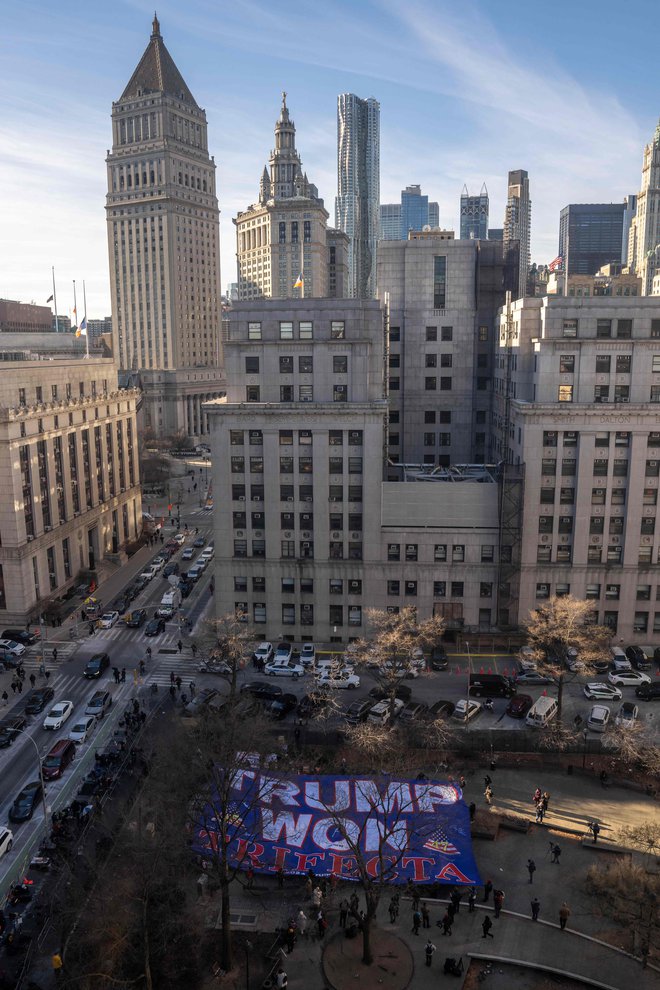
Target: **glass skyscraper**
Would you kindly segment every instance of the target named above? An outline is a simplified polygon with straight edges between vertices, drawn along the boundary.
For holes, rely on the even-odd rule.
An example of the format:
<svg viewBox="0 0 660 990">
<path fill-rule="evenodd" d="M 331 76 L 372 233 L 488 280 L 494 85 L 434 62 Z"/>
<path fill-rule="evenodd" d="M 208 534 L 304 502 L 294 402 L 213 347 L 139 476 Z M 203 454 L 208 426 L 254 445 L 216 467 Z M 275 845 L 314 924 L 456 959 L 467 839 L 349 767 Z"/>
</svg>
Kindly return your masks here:
<svg viewBox="0 0 660 990">
<path fill-rule="evenodd" d="M 570 204 L 560 211 L 559 244 L 558 254 L 564 259 L 564 269 L 570 274 L 594 275 L 605 264 L 622 261 L 622 249 L 625 206 L 625 202 L 604 204 Z"/>
<path fill-rule="evenodd" d="M 362 99 L 353 94 L 340 94 L 338 98 L 337 122 L 338 144 L 338 192 L 335 208 L 335 226 L 349 236 L 349 253 L 347 297 L 372 298 L 375 292 L 377 242 L 379 237 L 380 195 L 380 104 L 374 98 Z"/>
<path fill-rule="evenodd" d="M 429 202 L 428 196 L 422 194 L 420 185 L 409 185 L 401 193 L 401 202 L 392 204 L 380 204 L 380 240 L 407 240 L 409 231 L 422 231 L 426 225 L 436 229 L 439 224 L 439 204 L 435 202 Z"/>
<path fill-rule="evenodd" d="M 460 239 L 478 239 L 485 240 L 488 236 L 489 210 L 489 198 L 487 189 L 484 182 L 479 195 L 470 195 L 466 186 L 464 186 L 460 202 Z"/>
</svg>

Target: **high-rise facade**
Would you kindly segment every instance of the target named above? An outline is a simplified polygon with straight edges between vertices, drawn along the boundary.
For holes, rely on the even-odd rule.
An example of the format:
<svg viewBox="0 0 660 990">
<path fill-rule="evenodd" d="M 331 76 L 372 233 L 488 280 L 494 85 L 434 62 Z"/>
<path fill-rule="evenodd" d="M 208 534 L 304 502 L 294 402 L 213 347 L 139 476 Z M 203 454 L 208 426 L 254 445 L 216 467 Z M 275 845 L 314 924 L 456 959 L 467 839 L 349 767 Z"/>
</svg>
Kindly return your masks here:
<svg viewBox="0 0 660 990">
<path fill-rule="evenodd" d="M 473 239 L 486 240 L 488 236 L 489 208 L 489 198 L 487 189 L 484 182 L 479 195 L 470 195 L 466 186 L 464 186 L 460 202 L 460 240 Z"/>
<path fill-rule="evenodd" d="M 327 227 L 328 214 L 315 186 L 306 178 L 297 149 L 295 124 L 290 118 L 284 92 L 280 115 L 275 126 L 274 148 L 261 177 L 258 202 L 238 214 L 234 221 L 236 226 L 239 300 L 249 300 L 264 297 L 276 298 L 323 297 L 329 295 L 328 274 Z"/>
<path fill-rule="evenodd" d="M 201 402 L 219 392 L 222 379 L 220 352 L 220 271 L 218 209 L 215 187 L 215 164 L 208 151 L 206 115 L 195 100 L 163 42 L 158 20 L 155 16 L 150 41 L 130 81 L 112 109 L 113 144 L 107 159 L 108 193 L 106 203 L 115 355 L 121 369 L 139 371 L 144 391 L 144 425 L 161 433 L 184 432 L 191 436 L 206 432 Z"/>
<path fill-rule="evenodd" d="M 362 99 L 353 94 L 341 94 L 338 98 L 337 123 L 338 158 L 338 192 L 335 208 L 335 226 L 349 236 L 348 281 L 348 296 L 352 298 L 370 298 L 375 295 L 377 248 L 379 233 L 380 179 L 380 104 L 374 98 Z"/>
<path fill-rule="evenodd" d="M 401 233 L 401 203 L 380 204 L 380 229 L 379 234 L 381 240 L 396 240 L 400 239 Z"/>
<path fill-rule="evenodd" d="M 563 259 L 563 268 L 570 274 L 595 275 L 602 266 L 614 262 L 621 262 L 625 206 L 624 202 L 604 204 L 571 204 L 561 209 L 560 218 L 558 255 Z"/>
<path fill-rule="evenodd" d="M 416 232 L 423 231 L 426 227 L 437 228 L 439 224 L 439 204 L 435 202 L 429 202 L 428 196 L 422 194 L 420 185 L 411 185 L 402 190 L 400 203 L 388 204 L 380 204 L 380 240 L 406 240 L 410 231 Z"/>
<path fill-rule="evenodd" d="M 503 237 L 505 248 L 511 247 L 512 242 L 517 241 L 519 246 L 519 271 L 517 291 L 517 297 L 524 297 L 526 292 L 527 278 L 531 260 L 531 202 L 529 192 L 529 178 L 526 170 L 515 170 L 508 173 L 508 186 L 503 231 Z"/>
<path fill-rule="evenodd" d="M 637 197 L 636 212 L 630 227 L 628 258 L 629 265 L 633 266 L 635 273 L 642 278 L 642 295 L 650 295 L 652 291 L 653 279 L 660 266 L 660 122 L 659 122 L 652 141 L 644 148 L 641 188 Z"/>
</svg>

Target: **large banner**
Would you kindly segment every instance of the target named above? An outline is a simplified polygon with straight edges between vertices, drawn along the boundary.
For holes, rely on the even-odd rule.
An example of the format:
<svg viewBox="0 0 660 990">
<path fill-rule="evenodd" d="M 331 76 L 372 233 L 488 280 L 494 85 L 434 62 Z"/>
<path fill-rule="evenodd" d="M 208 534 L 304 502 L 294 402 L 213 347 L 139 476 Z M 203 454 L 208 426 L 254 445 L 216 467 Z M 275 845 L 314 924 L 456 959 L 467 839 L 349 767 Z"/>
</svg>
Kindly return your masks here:
<svg viewBox="0 0 660 990">
<path fill-rule="evenodd" d="M 226 815 L 221 812 L 220 797 L 217 792 L 199 812 L 194 827 L 193 848 L 204 857 L 217 856 L 220 827 L 219 818 L 225 821 L 230 863 L 262 873 L 305 874 L 311 869 L 316 876 L 334 876 L 347 880 L 358 880 L 360 863 L 374 879 L 380 876 L 392 883 L 415 883 L 478 884 L 480 880 L 472 852 L 469 813 L 458 785 L 436 781 L 338 776 L 289 776 L 256 769 L 238 770 L 227 783 L 228 802 Z"/>
</svg>

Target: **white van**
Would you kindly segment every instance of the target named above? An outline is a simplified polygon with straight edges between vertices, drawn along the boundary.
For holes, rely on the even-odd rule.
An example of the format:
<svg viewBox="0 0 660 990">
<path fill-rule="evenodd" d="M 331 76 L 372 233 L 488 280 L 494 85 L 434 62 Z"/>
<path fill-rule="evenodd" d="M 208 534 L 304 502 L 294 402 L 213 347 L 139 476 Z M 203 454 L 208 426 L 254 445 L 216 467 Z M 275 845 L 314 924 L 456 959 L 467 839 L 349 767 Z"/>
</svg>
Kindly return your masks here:
<svg viewBox="0 0 660 990">
<path fill-rule="evenodd" d="M 549 697 L 540 697 L 534 704 L 527 714 L 526 719 L 526 723 L 533 727 L 542 728 L 549 724 L 556 716 L 558 709 L 558 704 L 557 700 Z"/>
</svg>

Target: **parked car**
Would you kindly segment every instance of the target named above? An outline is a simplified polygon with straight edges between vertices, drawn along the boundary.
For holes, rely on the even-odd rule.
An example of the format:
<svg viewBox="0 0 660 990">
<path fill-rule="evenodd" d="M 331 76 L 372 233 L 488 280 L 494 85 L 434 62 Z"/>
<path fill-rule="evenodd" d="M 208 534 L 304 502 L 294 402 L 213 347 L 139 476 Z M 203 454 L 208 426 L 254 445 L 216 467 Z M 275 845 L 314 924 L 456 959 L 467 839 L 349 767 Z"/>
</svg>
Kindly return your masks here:
<svg viewBox="0 0 660 990">
<path fill-rule="evenodd" d="M 516 685 L 525 685 L 529 684 L 538 685 L 548 685 L 556 683 L 554 678 L 550 676 L 534 670 L 527 670 L 516 675 L 515 680 Z"/>
<path fill-rule="evenodd" d="M 0 826 L 0 858 L 6 854 L 11 850 L 13 843 L 13 833 L 6 827 Z"/>
<path fill-rule="evenodd" d="M 209 561 L 213 558 L 214 554 L 214 547 L 210 545 L 204 549 L 200 555 L 200 560 L 203 559 Z"/>
<path fill-rule="evenodd" d="M 54 695 L 54 689 L 50 687 L 46 687 L 32 690 L 27 698 L 27 703 L 25 709 L 27 715 L 39 714 L 44 710 L 49 701 L 53 699 Z"/>
<path fill-rule="evenodd" d="M 611 700 L 620 700 L 622 696 L 620 689 L 604 682 L 592 682 L 585 685 L 583 692 L 585 696 L 590 699 Z"/>
<path fill-rule="evenodd" d="M 162 572 L 162 576 L 167 579 L 172 575 L 178 575 L 179 571 L 179 564 L 176 562 L 169 562 L 164 568 Z"/>
<path fill-rule="evenodd" d="M 520 694 L 511 698 L 505 712 L 508 716 L 515 718 L 524 718 L 533 704 L 533 698 L 525 694 Z"/>
<path fill-rule="evenodd" d="M 345 668 L 338 671 L 327 670 L 317 678 L 317 682 L 320 688 L 347 689 L 351 690 L 360 687 L 360 678 L 349 669 Z"/>
<path fill-rule="evenodd" d="M 151 566 L 154 570 L 155 574 L 156 573 L 160 572 L 165 565 L 166 561 L 169 557 L 169 553 L 167 553 L 163 550 L 160 555 L 154 558 L 151 562 Z"/>
<path fill-rule="evenodd" d="M 144 635 L 147 637 L 153 637 L 165 631 L 166 626 L 165 619 L 161 617 L 156 617 L 149 621 L 145 626 Z"/>
<path fill-rule="evenodd" d="M 216 688 L 204 688 L 198 692 L 195 696 L 185 707 L 183 711 L 183 716 L 192 717 L 201 714 L 204 708 L 211 707 L 213 702 L 216 701 L 223 703 L 223 696 Z"/>
<path fill-rule="evenodd" d="M 186 547 L 183 551 L 181 556 L 182 560 L 191 560 L 196 552 L 192 546 L 190 547 Z"/>
<path fill-rule="evenodd" d="M 273 663 L 287 663 L 291 660 L 292 647 L 290 643 L 286 642 L 279 642 L 276 648 L 273 659 Z"/>
<path fill-rule="evenodd" d="M 8 716 L 0 722 L 0 747 L 5 748 L 11 745 L 13 742 L 27 726 L 27 720 L 23 714 L 15 714 Z"/>
<path fill-rule="evenodd" d="M 350 724 L 356 724 L 365 721 L 373 706 L 373 700 L 359 700 L 351 703 L 347 709 L 344 716 L 345 720 Z"/>
<path fill-rule="evenodd" d="M 258 645 L 253 654 L 253 661 L 259 666 L 264 666 L 271 661 L 274 653 L 273 647 L 270 642 L 264 641 Z"/>
<path fill-rule="evenodd" d="M 194 540 L 193 545 L 193 547 L 198 548 L 204 547 L 206 541 L 204 536 L 199 536 Z"/>
<path fill-rule="evenodd" d="M 329 704 L 329 698 L 326 692 L 320 691 L 316 691 L 305 695 L 298 703 L 298 713 L 301 718 L 311 718 L 323 711 Z M 372 705 L 368 702 L 367 707 Z"/>
<path fill-rule="evenodd" d="M 405 703 L 411 700 L 412 694 L 412 689 L 406 685 L 400 684 L 395 689 L 395 697 Z M 377 686 L 369 690 L 369 697 L 377 701 L 380 701 L 389 698 L 389 691 L 387 691 L 381 687 Z"/>
<path fill-rule="evenodd" d="M 15 669 L 21 666 L 23 662 L 23 658 L 11 652 L 0 650 L 0 664 L 3 668 L 8 670 Z"/>
<path fill-rule="evenodd" d="M 131 586 L 135 593 L 133 598 L 137 597 L 150 581 L 153 575 L 151 573 L 147 576 L 144 571 L 134 582 L 132 586 Z"/>
<path fill-rule="evenodd" d="M 612 660 L 611 662 L 612 670 L 616 672 L 619 671 L 626 671 L 632 669 L 631 664 L 623 649 L 619 647 L 611 647 Z"/>
<path fill-rule="evenodd" d="M 88 661 L 83 672 L 84 677 L 88 679 L 96 679 L 101 677 L 104 671 L 108 669 L 110 665 L 110 659 L 107 653 L 95 653 Z"/>
<path fill-rule="evenodd" d="M 18 657 L 22 657 L 26 650 L 25 645 L 14 640 L 5 638 L 1 638 L 0 641 L 0 650 L 8 652 Z"/>
<path fill-rule="evenodd" d="M 279 720 L 284 718 L 297 707 L 298 700 L 295 695 L 287 693 L 278 698 L 271 701 L 265 706 L 265 713 L 274 719 Z"/>
<path fill-rule="evenodd" d="M 615 722 L 617 726 L 628 727 L 632 726 L 637 721 L 639 714 L 638 706 L 633 702 L 627 701 L 622 703 L 615 717 Z"/>
<path fill-rule="evenodd" d="M 405 704 L 399 716 L 399 723 L 410 724 L 419 721 L 427 715 L 429 709 L 425 703 L 415 701 L 411 701 Z"/>
<path fill-rule="evenodd" d="M 5 629 L 2 633 L 2 639 L 17 642 L 27 647 L 34 644 L 37 641 L 38 637 L 35 633 L 22 629 Z"/>
<path fill-rule="evenodd" d="M 610 717 L 610 710 L 607 706 L 601 705 L 594 705 L 591 710 L 587 720 L 587 727 L 593 731 L 602 732 L 606 730 Z"/>
<path fill-rule="evenodd" d="M 436 671 L 448 669 L 448 657 L 445 647 L 441 645 L 437 645 L 432 648 L 430 659 L 431 669 Z"/>
<path fill-rule="evenodd" d="M 368 714 L 367 719 L 371 723 L 382 726 L 387 724 L 393 719 L 397 718 L 404 706 L 404 702 L 397 697 L 393 702 L 389 700 L 380 701 L 373 705 Z"/>
<path fill-rule="evenodd" d="M 21 823 L 31 819 L 37 806 L 41 800 L 42 796 L 42 787 L 40 781 L 34 781 L 27 784 L 19 793 L 16 797 L 8 813 L 9 820 L 13 823 Z"/>
<path fill-rule="evenodd" d="M 316 654 L 314 642 L 307 642 L 302 644 L 300 652 L 300 662 L 306 667 L 311 666 L 315 666 L 316 660 Z"/>
<path fill-rule="evenodd" d="M 265 665 L 264 673 L 270 676 L 288 676 L 296 679 L 304 675 L 306 669 L 300 664 L 289 662 L 278 662 L 274 661 Z"/>
<path fill-rule="evenodd" d="M 276 685 L 272 685 L 267 682 L 257 681 L 245 682 L 241 687 L 240 694 L 249 694 L 261 700 L 273 700 L 284 693 L 282 689 Z"/>
<path fill-rule="evenodd" d="M 181 579 L 178 584 L 178 588 L 180 591 L 183 599 L 187 599 L 189 596 L 193 588 L 193 583 L 186 580 Z"/>
<path fill-rule="evenodd" d="M 87 715 L 75 720 L 68 734 L 69 739 L 79 744 L 84 743 L 91 734 L 96 724 L 96 718 L 91 715 Z"/>
<path fill-rule="evenodd" d="M 464 722 L 468 722 L 480 714 L 482 710 L 483 706 L 481 702 L 477 702 L 472 700 L 460 699 L 456 704 L 452 717 L 457 720 Z"/>
<path fill-rule="evenodd" d="M 640 646 L 628 646 L 625 651 L 626 655 L 633 667 L 639 670 L 648 670 L 651 666 L 651 661 L 644 649 Z"/>
<path fill-rule="evenodd" d="M 185 541 L 185 537 L 183 533 L 178 533 L 172 538 L 177 545 L 178 546 L 182 546 Z"/>
<path fill-rule="evenodd" d="M 138 595 L 142 589 L 137 587 L 137 582 L 133 582 L 132 584 L 127 587 L 124 591 L 124 595 L 129 603 L 133 601 Z"/>
<path fill-rule="evenodd" d="M 75 757 L 75 745 L 71 740 L 63 739 L 55 743 L 42 762 L 42 774 L 45 780 L 59 779 Z"/>
<path fill-rule="evenodd" d="M 74 706 L 73 701 L 65 700 L 57 703 L 48 713 L 43 723 L 44 730 L 59 730 L 73 712 Z"/>
<path fill-rule="evenodd" d="M 101 691 L 96 692 L 89 700 L 85 709 L 85 715 L 94 716 L 98 718 L 103 718 L 110 709 L 112 704 L 112 696 L 109 691 Z"/>
<path fill-rule="evenodd" d="M 455 706 L 453 702 L 446 700 L 439 700 L 430 706 L 428 714 L 430 718 L 435 720 L 440 717 L 446 718 L 452 716 L 454 711 Z"/>
<path fill-rule="evenodd" d="M 642 700 L 647 701 L 656 701 L 660 700 L 660 683 L 646 683 L 646 682 L 635 688 L 635 695 Z"/>
<path fill-rule="evenodd" d="M 650 684 L 651 680 L 650 676 L 639 671 L 631 669 L 627 670 L 612 671 L 608 676 L 608 680 L 612 685 L 631 686 L 639 686 L 643 684 Z"/>
<path fill-rule="evenodd" d="M 125 613 L 130 603 L 130 599 L 124 594 L 117 597 L 111 604 L 108 611 L 112 611 L 116 610 L 121 616 Z"/>
<path fill-rule="evenodd" d="M 145 608 L 132 609 L 131 612 L 126 615 L 125 620 L 126 626 L 130 628 L 138 628 L 143 625 L 147 618 L 147 612 Z"/>
<path fill-rule="evenodd" d="M 148 566 L 139 576 L 136 583 L 141 583 L 142 588 L 151 581 L 157 572 L 157 568 L 151 567 L 153 566 Z"/>
<path fill-rule="evenodd" d="M 521 647 L 518 653 L 518 662 L 520 671 L 529 670 L 534 671 L 537 667 L 537 652 L 533 647 L 526 645 Z"/>
<path fill-rule="evenodd" d="M 187 580 L 191 582 L 196 583 L 202 575 L 203 571 L 203 567 L 196 563 L 187 573 Z"/>
</svg>

